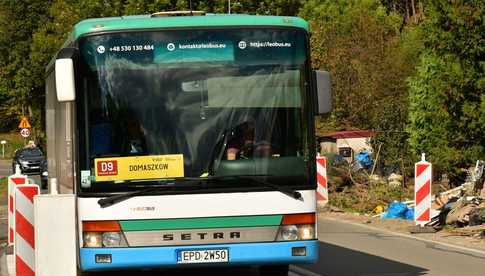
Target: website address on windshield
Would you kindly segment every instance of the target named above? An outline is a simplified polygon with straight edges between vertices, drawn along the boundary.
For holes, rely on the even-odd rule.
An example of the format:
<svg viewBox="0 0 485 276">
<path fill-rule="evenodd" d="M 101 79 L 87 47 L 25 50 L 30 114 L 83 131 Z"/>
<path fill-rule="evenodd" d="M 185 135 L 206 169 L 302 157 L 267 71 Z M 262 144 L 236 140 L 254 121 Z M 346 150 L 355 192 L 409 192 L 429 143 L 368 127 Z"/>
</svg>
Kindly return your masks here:
<svg viewBox="0 0 485 276">
<path fill-rule="evenodd" d="M 292 46 L 291 43 L 287 42 L 275 42 L 265 41 L 261 42 L 259 41 L 257 42 L 249 42 L 249 46 L 252 47 L 257 48 L 276 47 L 290 47 Z"/>
<path fill-rule="evenodd" d="M 226 44 L 220 43 L 206 43 L 202 44 L 179 44 L 178 47 L 180 49 L 217 49 L 226 48 Z"/>
</svg>

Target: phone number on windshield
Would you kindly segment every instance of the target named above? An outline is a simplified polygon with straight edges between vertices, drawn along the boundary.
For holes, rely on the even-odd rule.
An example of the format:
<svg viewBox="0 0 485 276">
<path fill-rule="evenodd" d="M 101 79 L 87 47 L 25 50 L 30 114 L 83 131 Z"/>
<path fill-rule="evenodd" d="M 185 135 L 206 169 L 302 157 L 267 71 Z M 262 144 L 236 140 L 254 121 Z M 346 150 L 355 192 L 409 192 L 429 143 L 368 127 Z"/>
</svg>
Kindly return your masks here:
<svg viewBox="0 0 485 276">
<path fill-rule="evenodd" d="M 112 52 L 121 52 L 140 51 L 150 51 L 154 50 L 154 45 L 125 45 L 121 46 L 114 46 L 109 48 L 109 51 Z"/>
</svg>

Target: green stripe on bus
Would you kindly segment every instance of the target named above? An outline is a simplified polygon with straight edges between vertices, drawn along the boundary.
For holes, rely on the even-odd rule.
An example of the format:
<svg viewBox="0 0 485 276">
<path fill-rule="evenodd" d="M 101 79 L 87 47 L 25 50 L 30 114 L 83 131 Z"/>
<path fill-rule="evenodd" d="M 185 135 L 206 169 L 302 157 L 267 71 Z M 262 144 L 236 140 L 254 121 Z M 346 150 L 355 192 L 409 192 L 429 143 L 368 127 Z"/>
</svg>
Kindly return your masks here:
<svg viewBox="0 0 485 276">
<path fill-rule="evenodd" d="M 208 218 L 191 218 L 171 219 L 149 220 L 129 220 L 119 221 L 122 231 L 136 231 L 159 230 L 193 229 L 216 228 L 239 227 L 273 226 L 279 225 L 282 219 L 282 215 L 264 215 L 262 216 L 246 216 L 230 217 Z"/>
</svg>

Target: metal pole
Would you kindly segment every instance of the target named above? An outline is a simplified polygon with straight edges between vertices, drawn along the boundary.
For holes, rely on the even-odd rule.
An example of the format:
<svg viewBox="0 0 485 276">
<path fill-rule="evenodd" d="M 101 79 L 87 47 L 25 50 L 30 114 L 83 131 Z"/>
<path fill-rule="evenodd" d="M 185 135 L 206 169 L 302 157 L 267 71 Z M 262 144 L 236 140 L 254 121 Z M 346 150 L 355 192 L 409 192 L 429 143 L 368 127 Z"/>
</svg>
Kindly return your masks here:
<svg viewBox="0 0 485 276">
<path fill-rule="evenodd" d="M 228 0 L 228 14 L 231 14 L 231 0 Z"/>
<path fill-rule="evenodd" d="M 5 144 L 8 142 L 5 140 L 4 140 L 0 141 L 0 142 L 2 145 L 2 157 L 4 160 L 5 156 Z"/>
</svg>

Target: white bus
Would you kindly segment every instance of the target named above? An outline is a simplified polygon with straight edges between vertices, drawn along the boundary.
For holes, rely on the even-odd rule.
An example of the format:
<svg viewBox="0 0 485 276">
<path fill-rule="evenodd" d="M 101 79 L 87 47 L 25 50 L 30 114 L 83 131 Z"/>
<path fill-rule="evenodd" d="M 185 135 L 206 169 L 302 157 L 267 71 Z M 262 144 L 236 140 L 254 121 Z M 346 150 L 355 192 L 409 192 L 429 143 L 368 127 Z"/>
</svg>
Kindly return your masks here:
<svg viewBox="0 0 485 276">
<path fill-rule="evenodd" d="M 296 17 L 233 15 L 164 16 L 160 13 L 155 15 L 92 19 L 82 21 L 75 26 L 69 38 L 47 68 L 46 103 L 48 169 L 50 178 L 56 178 L 61 193 L 75 194 L 78 229 L 78 270 L 83 271 L 204 265 L 260 265 L 262 275 L 287 275 L 289 264 L 316 262 L 318 253 L 316 222 L 316 187 L 314 115 L 329 112 L 330 95 L 328 74 L 311 70 L 309 58 L 309 32 L 307 22 Z"/>
</svg>

